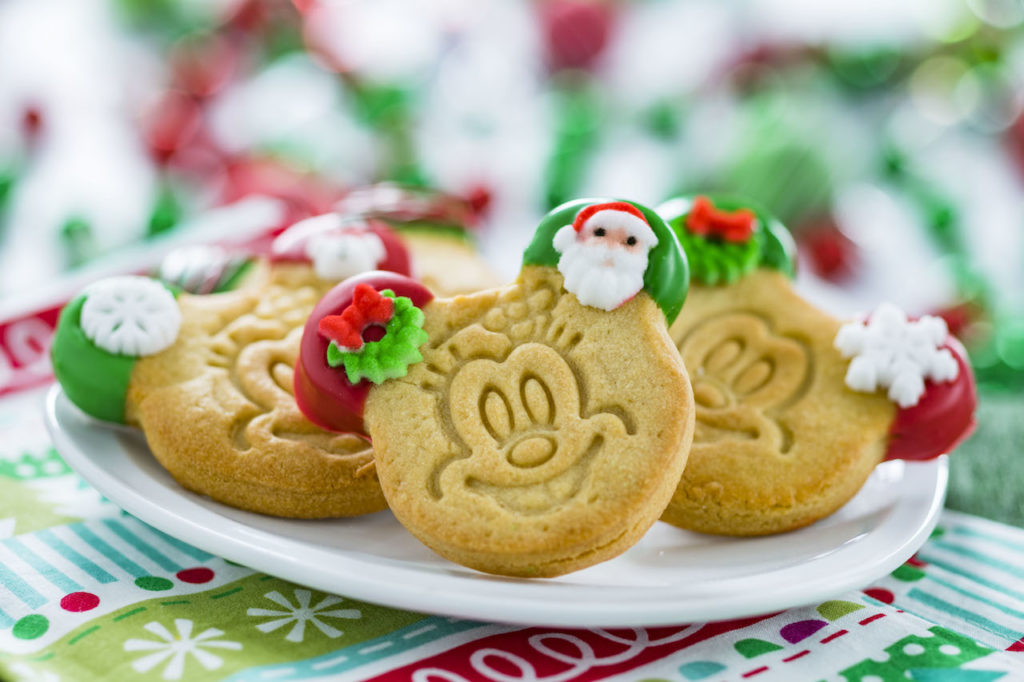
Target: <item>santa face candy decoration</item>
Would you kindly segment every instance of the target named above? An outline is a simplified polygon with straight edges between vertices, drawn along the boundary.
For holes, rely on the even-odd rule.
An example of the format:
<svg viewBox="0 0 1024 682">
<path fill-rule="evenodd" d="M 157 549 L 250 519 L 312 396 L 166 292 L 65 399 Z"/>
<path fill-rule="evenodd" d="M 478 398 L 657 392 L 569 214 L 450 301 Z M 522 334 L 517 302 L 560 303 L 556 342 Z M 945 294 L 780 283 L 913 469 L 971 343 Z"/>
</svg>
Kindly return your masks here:
<svg viewBox="0 0 1024 682">
<path fill-rule="evenodd" d="M 563 574 L 615 556 L 636 542 L 661 514 L 681 474 L 692 435 L 694 409 L 688 377 L 666 329 L 682 305 L 687 276 L 685 260 L 673 235 L 655 213 L 638 205 L 586 199 L 556 208 L 539 226 L 517 281 L 504 287 L 450 299 L 435 298 L 415 282 L 393 275 L 367 275 L 343 282 L 324 297 L 306 324 L 295 381 L 296 400 L 313 422 L 343 430 L 362 415 L 374 445 L 377 472 L 391 511 L 410 532 L 442 556 L 479 570 L 506 575 L 539 577 Z M 571 240 L 581 244 L 592 238 L 572 225 L 605 226 L 605 236 L 629 240 L 630 232 L 601 211 L 637 213 L 653 233 L 643 243 L 647 262 L 636 289 L 595 290 L 585 273 L 570 287 L 560 269 Z M 604 274 L 622 275 L 613 256 L 592 265 Z M 586 216 L 602 218 L 590 225 Z"/>
<path fill-rule="evenodd" d="M 615 309 L 637 294 L 643 288 L 643 277 L 648 264 L 648 253 L 659 241 L 640 210 L 625 201 L 588 206 L 578 214 L 571 225 L 564 226 L 556 234 L 552 244 L 561 255 L 558 264 L 558 271 L 563 275 L 565 288 L 576 295 L 581 303 L 608 311 Z"/>
<path fill-rule="evenodd" d="M 153 455 L 185 487 L 242 509 L 289 517 L 351 516 L 380 510 L 386 506 L 372 468 L 372 452 L 359 424 L 352 434 L 327 433 L 304 418 L 292 398 L 292 374 L 304 322 L 321 294 L 334 282 L 329 279 L 345 269 L 362 266 L 391 267 L 407 276 L 410 256 L 387 225 L 341 220 L 332 214 L 301 222 L 281 235 L 274 246 L 275 259 L 270 265 L 258 265 L 243 287 L 222 294 L 194 296 L 145 277 L 119 277 L 92 284 L 62 311 L 52 351 L 54 371 L 67 396 L 83 411 L 98 419 L 142 427 Z M 205 249 L 177 252 L 160 268 L 163 277 L 205 293 L 216 290 L 232 260 Z"/>
<path fill-rule="evenodd" d="M 693 279 L 686 307 L 669 331 L 694 381 L 696 430 L 689 463 L 662 520 L 687 529 L 730 535 L 758 535 L 795 529 L 831 514 L 855 495 L 876 465 L 885 458 L 923 459 L 947 452 L 971 430 L 976 401 L 972 379 L 961 348 L 938 320 L 922 320 L 915 327 L 902 313 L 883 306 L 868 322 L 845 325 L 803 300 L 791 287 L 793 247 L 787 232 L 777 221 L 738 199 L 698 197 L 673 200 L 657 209 L 677 233 L 689 258 Z"/>
</svg>

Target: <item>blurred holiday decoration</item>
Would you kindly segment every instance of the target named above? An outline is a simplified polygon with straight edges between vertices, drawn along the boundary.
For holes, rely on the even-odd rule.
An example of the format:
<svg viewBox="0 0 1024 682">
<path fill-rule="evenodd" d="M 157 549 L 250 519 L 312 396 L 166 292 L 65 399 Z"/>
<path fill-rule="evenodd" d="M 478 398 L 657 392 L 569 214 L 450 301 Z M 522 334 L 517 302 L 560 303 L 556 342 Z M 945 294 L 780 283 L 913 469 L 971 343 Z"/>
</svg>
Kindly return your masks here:
<svg viewBox="0 0 1024 682">
<path fill-rule="evenodd" d="M 338 202 L 385 202 L 387 190 L 350 191 L 373 182 L 398 182 L 404 202 L 431 187 L 462 199 L 450 204 L 472 215 L 441 216 L 446 224 L 476 224 L 483 252 L 509 274 L 539 214 L 568 199 L 586 194 L 622 196 L 654 204 L 679 193 L 743 195 L 772 211 L 792 229 L 801 251 L 798 284 L 808 296 L 841 314 L 855 315 L 889 298 L 914 315 L 938 314 L 965 340 L 984 391 L 1024 392 L 1024 4 L 1018 0 L 935 0 L 826 4 L 797 0 L 756 0 L 742 4 L 688 0 L 9 0 L 0 5 L 0 65 L 0 103 L 0 300 L 38 287 L 67 270 L 103 261 L 122 246 L 170 238 L 194 217 L 253 196 L 271 197 L 284 208 L 276 227 L 337 209 Z M 193 252 L 168 276 L 203 291 L 231 283 L 236 262 L 215 251 Z"/>
</svg>

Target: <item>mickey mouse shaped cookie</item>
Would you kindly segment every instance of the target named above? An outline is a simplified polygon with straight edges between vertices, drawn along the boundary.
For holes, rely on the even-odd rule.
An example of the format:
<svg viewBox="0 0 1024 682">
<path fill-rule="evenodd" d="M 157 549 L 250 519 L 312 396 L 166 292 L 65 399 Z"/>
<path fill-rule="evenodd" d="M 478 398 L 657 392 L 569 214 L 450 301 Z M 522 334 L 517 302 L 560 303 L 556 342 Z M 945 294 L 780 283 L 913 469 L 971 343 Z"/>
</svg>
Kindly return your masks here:
<svg viewBox="0 0 1024 682">
<path fill-rule="evenodd" d="M 308 421 L 297 409 L 292 393 L 292 374 L 304 323 L 317 300 L 339 277 L 366 267 L 386 267 L 409 275 L 409 256 L 400 240 L 386 226 L 360 221 L 343 221 L 332 215 L 296 225 L 275 244 L 276 259 L 241 288 L 213 295 L 189 295 L 170 284 L 135 276 L 111 278 L 89 286 L 62 310 L 52 350 L 54 372 L 69 400 L 97 419 L 142 427 L 153 455 L 184 487 L 239 508 L 288 517 L 351 516 L 380 510 L 386 506 L 372 467 L 373 455 L 361 426 L 346 434 L 328 433 Z M 165 263 L 161 275 L 204 294 L 218 289 L 234 266 L 232 259 L 195 249 Z"/>
<path fill-rule="evenodd" d="M 380 273 L 349 279 L 324 296 L 307 323 L 295 378 L 296 399 L 313 422 L 343 431 L 362 416 L 374 445 L 377 472 L 390 508 L 407 530 L 442 556 L 478 570 L 505 575 L 536 577 L 560 575 L 616 556 L 637 541 L 662 513 L 683 470 L 693 430 L 693 399 L 689 379 L 666 328 L 682 307 L 688 275 L 685 258 L 674 235 L 652 210 L 624 201 L 578 200 L 555 209 L 540 223 L 516 281 L 504 287 L 449 299 L 434 298 L 428 290 L 406 278 Z"/>
<path fill-rule="evenodd" d="M 688 257 L 693 278 L 686 307 L 670 330 L 692 378 L 696 403 L 696 430 L 689 463 L 662 520 L 687 529 L 727 535 L 761 535 L 799 528 L 832 513 L 854 496 L 877 464 L 887 458 L 922 459 L 946 453 L 971 430 L 976 400 L 973 381 L 963 350 L 937 317 L 911 322 L 900 312 L 884 305 L 865 323 L 845 325 L 802 299 L 791 287 L 794 249 L 786 228 L 766 213 L 739 199 L 700 196 L 670 200 L 657 210 L 678 235 Z"/>
</svg>

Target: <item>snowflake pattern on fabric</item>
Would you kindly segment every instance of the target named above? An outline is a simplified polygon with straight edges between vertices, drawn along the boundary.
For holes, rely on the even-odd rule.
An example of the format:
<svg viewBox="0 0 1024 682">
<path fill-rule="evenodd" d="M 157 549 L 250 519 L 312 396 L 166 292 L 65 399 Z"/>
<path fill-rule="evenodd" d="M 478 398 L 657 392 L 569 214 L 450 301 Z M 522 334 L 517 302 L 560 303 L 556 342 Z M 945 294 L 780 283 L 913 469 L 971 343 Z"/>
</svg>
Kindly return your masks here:
<svg viewBox="0 0 1024 682">
<path fill-rule="evenodd" d="M 49 671 L 37 669 L 25 663 L 18 663 L 11 666 L 10 670 L 17 675 L 16 682 L 60 682 L 61 678 L 55 673 Z"/>
<path fill-rule="evenodd" d="M 842 325 L 833 344 L 844 358 L 852 358 L 845 379 L 846 386 L 856 391 L 873 392 L 880 387 L 888 389 L 888 397 L 903 409 L 917 404 L 924 392 L 926 379 L 936 382 L 950 382 L 958 376 L 958 363 L 949 350 L 941 347 L 948 337 L 947 324 L 940 318 L 926 315 L 915 321 L 909 320 L 904 312 L 892 304 L 882 303 L 866 322 L 853 322 Z"/>
<path fill-rule="evenodd" d="M 161 677 L 166 680 L 179 680 L 183 678 L 187 660 L 190 655 L 207 671 L 215 670 L 221 667 L 225 661 L 219 656 L 204 649 L 211 648 L 241 651 L 243 645 L 239 642 L 217 639 L 226 633 L 218 628 L 209 628 L 193 637 L 194 621 L 187 619 L 175 619 L 174 624 L 177 634 L 172 634 L 163 623 L 153 621 L 145 625 L 144 629 L 156 636 L 157 640 L 147 639 L 129 639 L 124 642 L 123 648 L 125 652 L 153 651 L 132 662 L 132 668 L 140 673 L 147 673 L 166 661 Z"/>
<path fill-rule="evenodd" d="M 361 619 L 362 615 L 358 609 L 335 609 L 331 608 L 343 602 L 342 598 L 328 594 L 314 605 L 310 606 L 312 595 L 311 591 L 304 589 L 294 589 L 295 604 L 279 592 L 275 590 L 264 595 L 267 599 L 281 606 L 283 610 L 259 608 L 248 608 L 247 615 L 251 617 L 273 617 L 274 619 L 256 626 L 262 633 L 270 633 L 287 625 L 295 623 L 284 640 L 297 643 L 304 641 L 307 622 L 311 624 L 327 637 L 334 639 L 341 636 L 345 633 L 320 619 L 325 618 Z"/>
</svg>

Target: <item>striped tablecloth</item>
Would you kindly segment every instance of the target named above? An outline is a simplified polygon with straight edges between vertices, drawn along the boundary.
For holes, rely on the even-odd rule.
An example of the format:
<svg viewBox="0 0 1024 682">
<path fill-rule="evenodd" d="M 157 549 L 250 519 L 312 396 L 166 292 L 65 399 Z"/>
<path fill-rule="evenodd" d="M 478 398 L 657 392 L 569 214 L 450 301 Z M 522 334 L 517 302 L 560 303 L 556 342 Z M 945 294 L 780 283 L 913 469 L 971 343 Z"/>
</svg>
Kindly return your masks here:
<svg viewBox="0 0 1024 682">
<path fill-rule="evenodd" d="M 1024 531 L 961 513 L 945 512 L 932 538 L 912 560 L 867 588 L 814 606 L 728 622 L 611 630 L 557 630 L 472 622 L 392 609 L 307 589 L 220 559 L 151 528 L 104 499 L 68 468 L 50 443 L 42 424 L 42 395 L 49 378 L 45 350 L 54 317 L 53 309 L 35 311 L 0 324 L 0 679 L 45 682 L 184 680 L 412 680 L 444 682 L 468 680 L 567 682 L 611 678 L 626 680 L 963 680 L 1024 679 Z"/>
</svg>

